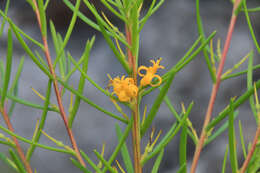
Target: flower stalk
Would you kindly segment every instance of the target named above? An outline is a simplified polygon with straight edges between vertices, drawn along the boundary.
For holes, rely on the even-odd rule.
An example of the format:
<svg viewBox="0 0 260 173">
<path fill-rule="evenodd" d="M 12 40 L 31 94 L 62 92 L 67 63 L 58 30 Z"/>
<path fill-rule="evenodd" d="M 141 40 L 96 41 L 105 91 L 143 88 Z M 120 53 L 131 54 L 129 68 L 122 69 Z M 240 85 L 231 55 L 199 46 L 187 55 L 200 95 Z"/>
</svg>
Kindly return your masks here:
<svg viewBox="0 0 260 173">
<path fill-rule="evenodd" d="M 74 12 L 64 38 L 56 31 L 54 24 L 50 23 L 50 31 L 57 56 L 55 62 L 51 60 L 47 36 L 48 25 L 46 16 L 49 0 L 26 0 L 32 7 L 36 15 L 42 39 L 41 43 L 28 35 L 17 26 L 8 16 L 9 0 L 7 0 L 5 11 L 0 10 L 3 20 L 0 30 L 0 36 L 3 30 L 5 21 L 9 23 L 7 42 L 7 49 L 6 64 L 0 57 L 0 113 L 7 127 L 0 126 L 1 131 L 11 136 L 10 138 L 0 132 L 0 143 L 10 147 L 11 160 L 4 153 L 0 154 L 2 160 L 12 168 L 24 173 L 34 173 L 29 162 L 36 146 L 47 150 L 64 153 L 76 158 L 71 158 L 72 163 L 83 172 L 117 172 L 142 173 L 146 163 L 153 158 L 157 157 L 150 172 L 155 173 L 159 171 L 164 151 L 166 147 L 182 129 L 181 136 L 181 144 L 179 148 L 179 172 L 187 172 L 187 134 L 191 137 L 196 147 L 190 173 L 195 173 L 202 149 L 228 129 L 229 137 L 230 165 L 234 173 L 256 172 L 260 168 L 257 164 L 260 158 L 258 148 L 260 133 L 260 124 L 258 120 L 260 116 L 260 106 L 256 90 L 260 88 L 260 79 L 252 87 L 254 70 L 259 69 L 259 65 L 253 66 L 253 50 L 249 55 L 248 69 L 237 73 L 233 71 L 247 59 L 245 57 L 224 74 L 223 69 L 230 44 L 232 35 L 240 9 L 245 11 L 250 31 L 256 47 L 258 47 L 248 13 L 258 9 L 247 9 L 245 0 L 231 0 L 233 4 L 232 15 L 222 53 L 219 43 L 215 54 L 212 43 L 209 45 L 216 32 L 214 32 L 206 39 L 199 8 L 199 0 L 196 0 L 196 13 L 199 37 L 183 57 L 162 76 L 158 75 L 158 70 L 166 68 L 160 64 L 162 58 L 150 59 L 151 64 L 146 66 L 138 64 L 140 43 L 140 34 L 145 23 L 157 10 L 165 0 L 153 0 L 145 6 L 146 10 L 142 10 L 144 0 L 99 0 L 103 5 L 100 10 L 92 0 L 78 0 L 74 3 L 69 0 L 62 1 Z M 63 104 L 63 95 L 66 91 L 71 92 L 71 97 L 68 112 L 76 113 L 79 108 L 77 104 L 81 100 L 105 114 L 128 125 L 122 133 L 120 126 L 115 124 L 118 139 L 118 143 L 110 157 L 104 153 L 104 144 L 101 154 L 93 150 L 100 162 L 93 161 L 87 153 L 79 150 L 71 128 L 72 120 L 77 115 L 72 113 L 72 119 L 67 115 L 66 108 Z M 182 112 L 178 112 L 168 98 L 169 90 L 177 73 L 181 72 L 203 49 L 205 58 L 212 81 L 212 89 L 200 137 L 199 139 L 188 117 L 193 105 L 193 101 L 186 111 L 182 103 Z M 86 46 L 80 60 L 73 58 L 70 52 L 64 51 L 67 45 L 78 18 L 101 33 L 105 40 L 119 62 L 125 70 L 125 74 L 111 77 L 108 73 L 109 82 L 105 88 L 97 83 L 86 73 L 88 65 L 89 56 L 95 39 L 86 42 Z M 23 67 L 23 57 L 20 63 L 15 76 L 12 72 L 12 55 L 13 51 L 12 32 L 16 35 L 18 41 L 35 64 L 47 75 L 49 82 L 45 97 L 36 91 L 35 93 L 45 101 L 44 105 L 32 103 L 19 97 L 18 91 L 20 74 Z M 238 163 L 234 121 L 238 114 L 236 109 L 249 99 L 251 108 L 256 120 L 257 127 L 254 138 L 247 151 L 244 139 L 241 123 L 239 122 L 240 137 L 243 153 L 245 159 L 239 170 Z M 247 72 L 247 84 L 248 90 L 233 102 L 233 99 L 215 119 L 211 120 L 212 113 L 221 82 L 227 79 L 242 75 Z M 41 121 L 37 121 L 34 133 L 31 139 L 24 138 L 16 134 L 10 118 L 16 102 L 43 111 Z M 141 146 L 142 138 L 151 127 L 164 100 L 175 120 L 171 128 L 160 138 L 161 130 L 154 141 L 155 128 L 153 128 L 146 146 Z M 43 127 L 46 122 L 46 116 L 49 111 L 58 112 L 63 120 L 71 145 L 64 145 L 62 141 L 57 140 L 45 133 Z M 94 102 L 84 95 L 85 80 L 89 81 L 94 87 L 109 98 L 122 117 L 118 116 Z M 150 109 L 145 106 L 144 110 L 139 109 L 143 97 L 159 87 L 158 94 L 152 93 L 155 97 Z M 76 90 L 67 83 L 76 71 L 82 73 Z M 38 143 L 41 133 L 55 143 L 58 148 L 52 147 Z M 35 51 L 29 47 L 24 39 L 38 46 L 44 53 L 45 60 Z M 94 16 L 96 21 L 80 11 L 82 1 Z M 123 31 L 112 22 L 118 22 L 110 19 L 112 13 L 117 18 L 124 24 Z M 57 105 L 49 104 L 52 86 L 57 100 Z M 132 156 L 128 153 L 127 137 L 132 137 Z M 26 153 L 17 142 L 22 141 L 31 145 Z M 229 120 L 219 127 L 216 126 L 230 113 Z M 124 169 L 117 161 L 120 152 L 123 159 Z M 6 97 L 11 101 L 9 112 L 5 104 Z M 228 158 L 226 152 L 223 165 L 223 173 Z M 125 107 L 131 112 L 129 116 L 125 114 Z M 61 78 L 56 73 L 57 62 Z M 220 64 L 215 68 L 216 60 Z M 73 105 L 73 96 L 77 98 Z M 9 87 L 11 78 L 13 82 Z M 133 134 L 129 136 L 130 129 Z M 109 12 L 109 17 L 104 13 Z M 143 118 L 139 115 L 143 112 Z M 255 103 L 253 98 L 255 92 Z"/>
<path fill-rule="evenodd" d="M 200 155 L 201 152 L 206 138 L 207 136 L 207 132 L 206 128 L 210 121 L 214 106 L 214 105 L 218 91 L 221 81 L 221 77 L 223 70 L 227 54 L 229 49 L 232 36 L 237 18 L 237 9 L 239 6 L 241 0 L 236 0 L 234 4 L 232 14 L 230 23 L 224 47 L 222 54 L 220 63 L 217 72 L 216 81 L 217 82 L 213 84 L 213 87 L 207 110 L 205 117 L 203 126 L 199 141 L 196 147 L 195 153 L 194 154 L 193 161 L 191 167 L 190 173 L 195 173 Z"/>
<path fill-rule="evenodd" d="M 82 158 L 79 150 L 71 128 L 69 128 L 68 121 L 64 108 L 61 97 L 61 93 L 60 93 L 58 84 L 56 76 L 51 60 L 51 58 L 47 41 L 46 35 L 42 34 L 42 38 L 44 47 L 44 52 L 49 68 L 51 74 L 53 78 L 53 84 L 59 109 L 60 113 L 61 116 L 63 120 L 73 148 L 75 150 L 76 156 L 78 160 L 82 166 L 86 167 L 86 165 L 83 159 Z M 40 14 L 39 10 L 38 5 L 35 0 L 33 0 L 33 3 L 35 7 L 35 11 L 37 19 L 38 24 L 41 31 L 43 30 L 41 22 Z M 44 32 L 40 32 L 42 33 Z"/>
<path fill-rule="evenodd" d="M 140 126 L 139 107 L 139 103 L 138 105 L 139 100 L 138 93 L 137 94 L 132 107 L 132 114 L 134 121 L 132 131 L 132 138 L 134 157 L 134 167 L 135 173 L 142 173 L 141 158 L 141 152 L 140 139 L 141 141 L 140 134 Z M 130 48 L 127 48 L 128 60 L 129 65 L 131 70 L 132 70 L 132 77 L 134 80 L 135 85 L 137 85 L 137 76 L 136 59 L 132 52 Z M 126 35 L 127 41 L 130 46 L 132 45 L 131 31 L 130 26 L 129 28 L 126 24 Z"/>
<path fill-rule="evenodd" d="M 27 172 L 29 173 L 33 173 L 32 169 L 28 161 L 27 161 L 23 151 L 16 137 L 14 136 L 12 136 L 12 138 L 14 142 L 16 147 L 15 147 L 20 158 L 25 166 Z M 8 115 L 4 107 L 0 107 L 0 111 L 3 116 L 5 122 L 9 130 L 14 133 L 14 129 L 11 123 Z"/>
<path fill-rule="evenodd" d="M 252 145 L 242 166 L 239 173 L 245 173 L 248 166 L 250 162 L 250 160 L 251 160 L 256 149 L 257 143 L 259 143 L 260 129 L 260 124 L 258 121 L 257 126 L 257 128 L 254 139 L 253 140 Z M 256 85 L 254 85 L 255 98 L 256 104 L 256 108 L 257 116 L 260 117 L 259 104 L 258 93 L 257 95 Z"/>
</svg>

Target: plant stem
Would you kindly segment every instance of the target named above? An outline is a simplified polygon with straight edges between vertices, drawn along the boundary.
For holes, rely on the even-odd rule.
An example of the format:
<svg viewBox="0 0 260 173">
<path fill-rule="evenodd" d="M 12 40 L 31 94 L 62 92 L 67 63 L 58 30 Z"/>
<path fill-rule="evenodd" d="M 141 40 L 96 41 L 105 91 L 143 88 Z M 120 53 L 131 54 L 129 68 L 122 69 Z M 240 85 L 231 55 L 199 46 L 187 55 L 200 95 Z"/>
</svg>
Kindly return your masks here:
<svg viewBox="0 0 260 173">
<path fill-rule="evenodd" d="M 198 144 L 197 144 L 192 163 L 190 173 L 195 173 L 198 162 L 205 140 L 207 136 L 207 133 L 206 128 L 210 121 L 210 120 L 214 106 L 214 105 L 218 91 L 221 81 L 221 76 L 225 62 L 226 58 L 230 45 L 230 43 L 234 28 L 236 22 L 237 16 L 235 13 L 236 8 L 237 10 L 238 5 L 240 2 L 240 0 L 236 0 L 236 1 L 233 7 L 232 15 L 228 31 L 224 47 L 222 54 L 221 60 L 219 65 L 217 73 L 216 82 L 213 86 L 212 93 L 211 91 L 211 96 L 209 101 L 208 108 L 206 113 L 204 122 L 202 130 Z"/>
<path fill-rule="evenodd" d="M 134 118 L 134 122 L 132 132 L 133 147 L 134 155 L 134 163 L 135 173 L 142 173 L 141 159 L 140 142 L 140 130 L 139 115 L 138 110 L 138 106 L 137 102 L 133 111 L 132 110 L 132 115 Z"/>
<path fill-rule="evenodd" d="M 260 124 L 259 124 L 254 138 L 253 143 L 247 156 L 241 168 L 239 173 L 243 173 L 245 172 L 248 165 L 251 159 L 256 148 L 257 143 L 260 135 Z"/>
<path fill-rule="evenodd" d="M 134 105 L 132 109 L 132 115 L 134 119 L 132 131 L 132 138 L 134 157 L 134 167 L 135 173 L 142 173 L 141 158 L 140 138 L 140 131 L 139 112 L 139 106 L 138 102 L 139 102 L 138 96 L 139 98 L 138 94 L 135 99 Z M 130 68 L 131 70 L 132 68 L 132 74 L 131 74 L 134 79 L 136 86 L 137 84 L 137 74 L 136 63 L 136 59 L 133 54 L 129 47 L 128 49 L 127 47 L 128 60 Z M 129 28 L 126 24 L 126 35 L 127 41 L 130 46 L 132 45 L 131 33 L 130 26 Z"/>
<path fill-rule="evenodd" d="M 49 68 L 54 80 L 53 79 L 53 84 L 60 112 L 60 114 L 62 118 L 71 142 L 72 144 L 72 146 L 75 151 L 76 156 L 78 160 L 82 166 L 86 167 L 86 165 L 81 156 L 75 139 L 72 131 L 70 127 L 69 129 L 67 117 L 65 112 L 60 93 L 58 83 L 56 77 L 55 71 L 54 71 L 49 50 L 46 36 L 42 35 L 42 38 L 44 46 L 44 51 L 45 55 Z M 33 2 L 35 6 L 35 11 L 38 23 L 41 31 L 42 31 L 42 29 L 40 17 L 38 6 L 35 0 L 33 0 Z"/>
<path fill-rule="evenodd" d="M 130 48 L 127 48 L 128 60 L 129 66 L 132 71 L 132 76 L 134 79 L 136 85 L 137 83 L 137 74 L 136 63 L 136 59 L 133 54 Z M 132 38 L 130 27 L 126 26 L 126 37 L 127 41 L 130 46 L 132 45 L 132 41 L 131 36 Z"/>
<path fill-rule="evenodd" d="M 14 136 L 12 136 L 12 138 L 16 146 L 16 149 L 22 161 L 25 166 L 27 172 L 29 173 L 33 173 L 32 169 L 28 161 L 27 161 L 25 156 L 19 143 L 18 142 L 17 138 Z M 6 112 L 5 108 L 0 107 L 0 111 L 3 116 L 5 122 L 8 128 L 11 132 L 14 132 L 14 129 L 10 121 L 8 114 Z"/>
</svg>

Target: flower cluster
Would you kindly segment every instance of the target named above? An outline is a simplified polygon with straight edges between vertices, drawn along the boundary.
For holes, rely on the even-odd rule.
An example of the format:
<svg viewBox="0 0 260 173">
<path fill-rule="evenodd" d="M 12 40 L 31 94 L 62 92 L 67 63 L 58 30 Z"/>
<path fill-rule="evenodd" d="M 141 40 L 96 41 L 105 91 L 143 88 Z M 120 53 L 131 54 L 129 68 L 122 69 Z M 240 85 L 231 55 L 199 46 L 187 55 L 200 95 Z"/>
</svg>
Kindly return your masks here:
<svg viewBox="0 0 260 173">
<path fill-rule="evenodd" d="M 138 96 L 138 88 L 133 78 L 122 76 L 121 78 L 119 77 L 118 76 L 113 79 L 109 76 L 110 80 L 109 86 L 113 86 L 113 90 L 112 94 L 115 94 L 121 102 L 129 102 Z M 161 84 L 162 80 L 160 76 L 156 74 L 159 68 L 164 69 L 164 67 L 160 65 L 160 61 L 163 59 L 161 58 L 156 61 L 152 60 L 151 59 L 151 63 L 154 65 L 149 67 L 144 66 L 140 66 L 138 69 L 138 73 L 142 78 L 140 82 L 140 85 L 141 87 L 149 85 L 153 87 L 155 86 L 159 86 Z M 152 83 L 153 79 L 157 79 L 159 81 L 155 84 Z M 141 73 L 141 71 L 146 71 L 143 73 Z"/>
<path fill-rule="evenodd" d="M 164 69 L 164 68 L 165 67 L 160 65 L 160 61 L 163 59 L 161 58 L 159 59 L 155 62 L 154 60 L 150 60 L 150 62 L 154 65 L 149 67 L 144 66 L 140 66 L 138 69 L 138 73 L 142 78 L 140 82 L 141 87 L 142 86 L 146 86 L 149 85 L 153 87 L 155 86 L 159 86 L 161 84 L 162 80 L 160 76 L 156 74 L 155 74 L 159 68 Z M 155 84 L 153 84 L 152 81 L 153 79 L 157 79 L 159 81 Z M 142 70 L 146 72 L 145 73 L 141 73 Z"/>
<path fill-rule="evenodd" d="M 129 102 L 134 98 L 137 96 L 138 92 L 138 87 L 135 85 L 134 80 L 133 78 L 129 78 L 129 77 L 122 76 L 121 79 L 118 77 L 117 77 L 112 80 L 111 79 L 110 85 L 112 85 L 114 90 L 112 94 L 116 94 L 117 95 L 119 100 L 123 102 Z"/>
</svg>

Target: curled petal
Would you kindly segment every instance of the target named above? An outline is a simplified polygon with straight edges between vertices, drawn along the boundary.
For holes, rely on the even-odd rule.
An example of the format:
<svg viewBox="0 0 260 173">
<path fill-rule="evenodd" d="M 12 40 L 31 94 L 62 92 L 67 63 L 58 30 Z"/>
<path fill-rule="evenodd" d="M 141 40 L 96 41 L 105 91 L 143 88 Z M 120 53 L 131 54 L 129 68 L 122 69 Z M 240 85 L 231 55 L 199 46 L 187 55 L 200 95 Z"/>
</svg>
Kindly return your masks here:
<svg viewBox="0 0 260 173">
<path fill-rule="evenodd" d="M 148 86 L 146 85 L 155 86 L 159 86 L 161 84 L 162 80 L 160 76 L 156 74 L 158 69 L 164 69 L 164 66 L 160 65 L 160 60 L 161 62 L 162 58 L 160 58 L 156 61 L 154 60 L 150 60 L 150 61 L 153 65 L 149 67 L 141 66 L 138 68 L 138 72 L 139 76 L 143 77 L 142 78 L 140 82 L 140 85 L 143 86 Z M 157 78 L 159 80 L 158 83 L 154 84 L 152 84 L 152 80 L 153 78 Z M 141 73 L 141 70 L 145 70 L 146 72 L 145 74 Z"/>
<path fill-rule="evenodd" d="M 158 75 L 154 75 L 152 79 L 154 79 L 157 78 L 159 80 L 156 84 L 152 84 L 152 80 L 151 81 L 150 85 L 153 87 L 155 87 L 159 86 L 162 82 L 162 80 L 160 76 Z"/>
<path fill-rule="evenodd" d="M 150 84 L 152 80 L 153 76 L 152 74 L 148 74 L 146 75 L 142 78 L 140 83 L 141 85 L 142 86 L 146 86 Z"/>
<path fill-rule="evenodd" d="M 141 70 L 147 71 L 144 73 L 147 73 L 148 69 L 148 68 L 144 66 L 140 66 L 138 69 L 138 72 L 139 76 L 143 77 L 143 76 L 147 75 L 142 73 L 141 74 Z"/>
</svg>

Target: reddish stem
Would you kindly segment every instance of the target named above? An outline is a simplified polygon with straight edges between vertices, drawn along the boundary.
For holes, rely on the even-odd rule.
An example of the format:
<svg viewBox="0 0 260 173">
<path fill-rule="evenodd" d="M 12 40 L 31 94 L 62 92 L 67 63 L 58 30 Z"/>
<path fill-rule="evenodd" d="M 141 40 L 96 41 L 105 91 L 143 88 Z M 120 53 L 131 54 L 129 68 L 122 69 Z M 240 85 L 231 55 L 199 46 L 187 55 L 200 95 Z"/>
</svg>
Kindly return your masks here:
<svg viewBox="0 0 260 173">
<path fill-rule="evenodd" d="M 132 116 L 134 117 L 134 121 L 132 131 L 133 153 L 134 151 L 134 165 L 135 173 L 142 173 L 141 159 L 140 136 L 140 131 L 138 105 L 138 96 L 137 94 L 135 101 L 135 105 L 132 111 Z M 136 86 L 137 84 L 137 76 L 136 63 L 136 59 L 133 55 L 131 50 L 128 47 L 127 51 L 128 55 L 128 60 L 130 68 L 131 70 L 132 68 L 132 74 L 131 74 L 134 79 Z M 126 38 L 129 45 L 131 46 L 132 42 L 131 37 L 131 32 L 130 28 L 126 25 L 125 27 L 126 33 Z"/>
<path fill-rule="evenodd" d="M 56 75 L 51 61 L 51 57 L 49 51 L 47 40 L 46 36 L 42 35 L 42 38 L 45 50 L 44 52 L 46 57 L 49 68 L 54 80 L 53 79 L 53 84 L 60 112 L 60 114 L 62 118 L 71 142 L 77 158 L 80 163 L 85 167 L 86 167 L 86 165 L 81 156 L 75 139 L 71 129 L 69 128 L 68 123 L 67 117 L 64 109 L 59 89 L 58 83 L 56 79 Z M 40 30 L 42 31 L 42 29 L 39 12 L 38 6 L 35 0 L 33 0 L 33 2 L 36 8 L 35 9 L 36 15 Z"/>
<path fill-rule="evenodd" d="M 259 124 L 253 141 L 252 147 L 251 147 L 249 152 L 243 164 L 239 173 L 243 173 L 245 172 L 248 165 L 252 157 L 256 147 L 260 134 L 260 126 Z"/>
<path fill-rule="evenodd" d="M 224 47 L 222 54 L 221 60 L 219 65 L 216 78 L 216 82 L 213 86 L 210 99 L 208 106 L 207 112 L 206 113 L 204 122 L 202 130 L 199 141 L 196 147 L 195 153 L 194 155 L 190 173 L 195 173 L 199 158 L 207 135 L 206 128 L 210 121 L 216 98 L 221 81 L 221 75 L 223 71 L 224 63 L 225 65 L 226 56 L 228 52 L 230 45 L 230 43 L 234 29 L 235 24 L 237 19 L 237 15 L 235 15 L 235 11 L 240 1 L 241 0 L 237 0 L 235 4 L 234 5 L 231 19 L 227 35 Z"/>
<path fill-rule="evenodd" d="M 33 173 L 32 168 L 30 166 L 29 162 L 27 161 L 25 156 L 19 143 L 18 142 L 17 138 L 14 136 L 12 136 L 12 138 L 16 146 L 16 148 L 17 152 L 20 157 L 22 161 L 25 166 L 26 169 L 28 173 Z M 14 134 L 14 129 L 10 121 L 8 114 L 6 112 L 5 108 L 1 108 L 0 106 L 0 111 L 2 114 L 5 122 L 9 130 L 13 132 Z"/>
<path fill-rule="evenodd" d="M 137 74 L 136 63 L 136 59 L 132 53 L 131 49 L 127 48 L 128 60 L 129 66 L 131 70 L 132 68 L 132 76 L 134 79 L 136 85 L 137 83 Z M 126 24 L 125 28 L 126 32 L 126 37 L 127 41 L 130 46 L 132 45 L 131 32 L 128 26 Z"/>
</svg>

